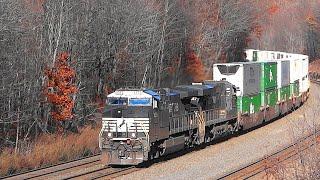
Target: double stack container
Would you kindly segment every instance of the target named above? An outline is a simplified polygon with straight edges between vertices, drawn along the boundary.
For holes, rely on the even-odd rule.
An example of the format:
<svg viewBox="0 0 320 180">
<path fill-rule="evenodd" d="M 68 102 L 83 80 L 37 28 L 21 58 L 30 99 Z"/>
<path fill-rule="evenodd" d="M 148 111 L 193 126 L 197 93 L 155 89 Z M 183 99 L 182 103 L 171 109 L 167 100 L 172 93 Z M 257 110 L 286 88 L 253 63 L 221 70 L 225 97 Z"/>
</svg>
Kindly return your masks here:
<svg viewBox="0 0 320 180">
<path fill-rule="evenodd" d="M 260 85 L 261 95 L 261 105 L 265 107 L 273 107 L 277 104 L 278 100 L 278 92 L 277 85 L 278 80 L 277 77 L 278 73 L 277 68 L 277 62 L 269 61 L 271 62 L 260 62 L 262 72 L 261 75 L 261 81 Z"/>
<path fill-rule="evenodd" d="M 261 68 L 261 63 L 255 62 L 249 62 L 245 63 L 237 63 L 219 64 L 215 64 L 213 68 L 213 80 L 218 81 L 225 80 L 231 83 L 236 86 L 237 90 L 237 102 L 238 112 L 245 114 L 252 114 L 260 111 L 261 103 L 261 73 L 262 75 Z"/>
<path fill-rule="evenodd" d="M 309 88 L 310 84 L 308 76 L 308 69 L 309 61 L 308 56 L 304 55 L 301 55 L 301 62 L 302 60 L 301 65 L 302 63 L 301 77 L 300 90 L 299 88 L 300 93 L 307 92 Z"/>
<path fill-rule="evenodd" d="M 290 60 L 290 94 L 291 97 L 297 97 L 299 96 L 300 88 L 300 83 L 302 80 L 301 73 L 302 75 L 302 60 L 300 58 L 296 57 L 293 58 L 295 59 Z"/>
<path fill-rule="evenodd" d="M 246 60 L 250 61 L 251 63 L 252 61 L 255 62 L 267 61 L 274 60 L 283 60 L 288 58 L 288 57 L 287 53 L 282 52 L 270 51 L 263 51 L 252 49 L 248 49 L 245 51 L 246 55 Z"/>
<path fill-rule="evenodd" d="M 290 97 L 290 61 L 288 60 L 280 60 L 282 61 L 277 61 L 277 79 L 278 97 L 278 101 L 282 102 L 287 101 Z"/>
<path fill-rule="evenodd" d="M 308 56 L 305 55 L 288 53 L 272 51 L 265 51 L 250 49 L 246 49 L 246 55 L 247 55 L 246 59 L 251 62 L 255 61 L 258 62 L 270 62 L 275 61 L 278 63 L 277 68 L 278 71 L 277 76 L 278 101 L 282 102 L 286 101 L 291 98 L 300 96 L 303 93 L 307 92 L 310 88 L 310 84 L 308 76 L 308 67 L 309 61 Z M 271 105 L 267 102 L 268 98 L 269 100 L 268 95 L 273 96 L 271 87 L 261 87 L 262 101 L 263 105 Z"/>
</svg>

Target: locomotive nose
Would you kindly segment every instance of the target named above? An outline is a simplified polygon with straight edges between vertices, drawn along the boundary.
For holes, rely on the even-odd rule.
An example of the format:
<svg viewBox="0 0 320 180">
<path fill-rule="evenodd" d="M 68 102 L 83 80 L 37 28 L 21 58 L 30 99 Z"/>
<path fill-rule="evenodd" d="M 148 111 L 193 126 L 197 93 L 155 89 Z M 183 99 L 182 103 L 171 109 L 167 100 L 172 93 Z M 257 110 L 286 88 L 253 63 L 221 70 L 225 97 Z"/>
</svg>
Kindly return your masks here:
<svg viewBox="0 0 320 180">
<path fill-rule="evenodd" d="M 121 157 L 125 157 L 125 154 L 123 150 L 119 150 L 118 152 L 118 156 Z"/>
<path fill-rule="evenodd" d="M 118 147 L 118 156 L 119 158 L 123 158 L 126 157 L 127 151 L 126 147 L 122 144 Z"/>
</svg>

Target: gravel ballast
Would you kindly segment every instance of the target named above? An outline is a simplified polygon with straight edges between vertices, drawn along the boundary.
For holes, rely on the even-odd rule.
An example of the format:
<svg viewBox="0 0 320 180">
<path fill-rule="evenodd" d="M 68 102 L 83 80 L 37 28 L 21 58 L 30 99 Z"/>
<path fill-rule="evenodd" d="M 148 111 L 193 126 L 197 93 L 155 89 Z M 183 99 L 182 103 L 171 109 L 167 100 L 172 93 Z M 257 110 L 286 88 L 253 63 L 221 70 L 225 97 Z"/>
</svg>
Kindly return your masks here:
<svg viewBox="0 0 320 180">
<path fill-rule="evenodd" d="M 283 118 L 240 136 L 232 138 L 222 142 L 208 146 L 204 149 L 191 152 L 182 156 L 152 165 L 149 167 L 141 170 L 118 178 L 119 179 L 195 179 L 216 179 L 227 173 L 235 170 L 239 168 L 264 157 L 290 144 L 299 138 L 303 137 L 311 131 L 314 130 L 315 125 L 319 125 L 320 121 L 318 109 L 320 105 L 320 87 L 317 85 L 311 84 L 311 95 L 307 102 L 299 109 Z"/>
</svg>

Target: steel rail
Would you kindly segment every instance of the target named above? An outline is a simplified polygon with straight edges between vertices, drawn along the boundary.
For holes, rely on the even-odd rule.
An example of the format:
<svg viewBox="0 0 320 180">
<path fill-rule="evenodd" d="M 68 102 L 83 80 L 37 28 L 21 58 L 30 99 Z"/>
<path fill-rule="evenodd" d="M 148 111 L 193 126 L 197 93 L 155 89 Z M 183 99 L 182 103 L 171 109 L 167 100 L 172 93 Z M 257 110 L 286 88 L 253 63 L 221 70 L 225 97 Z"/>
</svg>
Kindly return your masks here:
<svg viewBox="0 0 320 180">
<path fill-rule="evenodd" d="M 99 154 L 101 153 L 97 154 L 68 161 L 43 167 L 34 169 L 27 171 L 22 172 L 14 174 L 8 176 L 0 177 L 0 179 L 12 179 L 19 176 L 24 176 L 23 180 L 24 179 L 29 179 L 43 176 L 47 175 L 52 174 L 66 170 L 89 164 L 100 161 L 100 158 L 97 158 L 101 155 Z M 69 164 L 71 165 L 68 167 L 60 167 L 62 166 L 66 166 Z M 40 174 L 36 174 L 37 171 Z M 90 161 L 85 161 L 85 160 L 89 160 Z M 41 171 L 44 171 L 42 174 Z M 71 164 L 75 163 L 74 164 L 74 165 Z M 52 169 L 52 170 L 49 169 L 53 168 Z M 36 173 L 35 174 L 31 174 L 34 173 Z"/>
<path fill-rule="evenodd" d="M 138 170 L 136 167 L 132 166 L 124 168 L 116 168 L 108 167 L 109 166 L 105 167 L 98 168 L 94 170 L 73 175 L 66 178 L 63 178 L 63 180 L 76 179 L 76 178 L 85 179 L 101 179 L 99 178 L 108 179 L 114 178 L 116 177 L 130 173 Z M 87 176 L 87 178 L 83 178 L 86 176 Z"/>
<path fill-rule="evenodd" d="M 265 157 L 253 162 L 246 165 L 242 167 L 228 173 L 218 178 L 219 179 L 247 179 L 251 177 L 253 177 L 271 168 L 268 164 L 269 163 L 266 163 L 268 159 L 276 159 L 278 163 L 283 162 L 297 155 L 302 152 L 307 150 L 317 144 L 317 142 L 313 141 L 315 136 L 319 137 L 319 132 L 316 133 L 318 134 L 311 134 L 298 140 L 298 141 L 283 148 Z M 300 145 L 303 145 L 303 148 L 298 150 L 297 152 L 295 147 Z"/>
<path fill-rule="evenodd" d="M 266 170 L 272 168 L 267 166 L 266 165 L 265 163 L 267 159 L 271 159 L 273 158 L 277 159 L 277 163 L 282 162 L 289 159 L 310 148 L 316 144 L 316 142 L 312 141 L 314 137 L 319 137 L 320 133 L 319 131 L 317 131 L 299 139 L 299 140 L 292 144 L 288 145 L 281 149 L 271 154 L 270 154 L 263 158 L 261 158 L 253 162 L 239 168 L 233 171 L 229 172 L 222 176 L 217 179 L 247 179 L 251 177 L 253 177 L 265 171 Z M 297 152 L 295 148 L 296 146 L 301 144 L 304 143 L 310 139 L 311 138 L 311 144 L 309 144 L 301 150 Z M 310 79 L 311 82 L 320 85 L 320 81 Z M 248 171 L 251 167 L 253 170 Z"/>
</svg>

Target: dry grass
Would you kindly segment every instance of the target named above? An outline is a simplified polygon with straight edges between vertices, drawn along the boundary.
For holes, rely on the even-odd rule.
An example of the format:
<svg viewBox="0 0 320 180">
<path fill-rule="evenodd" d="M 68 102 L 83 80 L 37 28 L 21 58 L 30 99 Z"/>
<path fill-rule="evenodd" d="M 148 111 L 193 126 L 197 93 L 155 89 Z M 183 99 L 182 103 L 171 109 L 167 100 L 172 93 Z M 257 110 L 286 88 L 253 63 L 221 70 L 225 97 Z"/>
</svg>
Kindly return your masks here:
<svg viewBox="0 0 320 180">
<path fill-rule="evenodd" d="M 316 60 L 310 63 L 309 66 L 309 71 L 311 72 L 315 72 L 320 73 L 320 59 L 318 60 Z"/>
<path fill-rule="evenodd" d="M 263 178 L 266 179 L 280 179 L 284 180 L 299 179 L 319 179 L 320 177 L 320 160 L 319 156 L 320 152 L 319 148 L 319 144 L 317 144 L 317 145 L 306 150 L 305 151 L 305 146 L 303 149 L 299 149 L 302 147 L 296 147 L 296 152 L 299 154 L 292 159 L 289 159 L 286 161 L 279 163 L 273 163 L 271 159 L 267 160 L 270 165 L 271 163 L 271 166 L 266 171 L 266 177 Z"/>
<path fill-rule="evenodd" d="M 318 106 L 309 106 L 305 104 L 306 109 L 302 112 L 303 114 L 299 115 L 292 119 L 291 123 L 291 127 L 289 129 L 291 136 L 293 142 L 297 143 L 294 147 L 294 151 L 298 154 L 282 162 L 277 161 L 273 161 L 273 159 L 265 159 L 270 169 L 266 168 L 266 177 L 263 179 L 279 179 L 283 180 L 300 179 L 320 179 L 320 147 L 319 124 L 319 111 Z M 309 140 L 313 143 L 305 143 L 305 141 L 301 140 L 302 137 L 306 137 L 308 135 L 312 135 Z M 317 96 L 318 92 L 314 92 L 313 97 L 315 101 L 319 101 L 319 97 Z"/>
<path fill-rule="evenodd" d="M 28 150 L 22 153 L 14 153 L 11 149 L 7 149 L 3 151 L 0 155 L 0 177 L 5 175 L 22 171 L 41 167 L 61 162 L 66 161 L 96 153 L 99 151 L 98 144 L 98 137 L 100 126 L 94 127 L 84 127 L 86 128 L 81 129 L 79 134 L 59 135 L 44 135 L 36 140 L 33 146 Z"/>
</svg>

